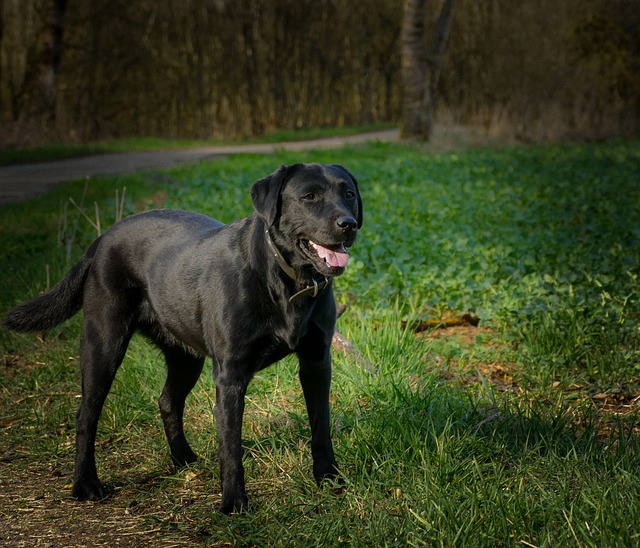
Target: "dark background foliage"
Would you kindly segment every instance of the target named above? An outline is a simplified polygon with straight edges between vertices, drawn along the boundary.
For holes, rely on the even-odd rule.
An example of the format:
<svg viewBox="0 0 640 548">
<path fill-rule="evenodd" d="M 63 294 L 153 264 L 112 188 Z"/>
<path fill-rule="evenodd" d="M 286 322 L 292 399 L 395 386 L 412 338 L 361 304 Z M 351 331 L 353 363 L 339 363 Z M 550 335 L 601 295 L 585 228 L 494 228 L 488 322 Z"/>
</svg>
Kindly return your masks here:
<svg viewBox="0 0 640 548">
<path fill-rule="evenodd" d="M 177 138 L 233 138 L 258 135 L 277 129 L 399 122 L 401 101 L 399 40 L 403 0 L 243 0 L 0 0 L 0 140 L 5 146 L 52 140 L 75 141 L 137 135 Z M 640 2 L 634 0 L 507 0 L 458 1 L 440 80 L 438 121 L 444 123 L 480 126 L 495 134 L 526 141 L 597 139 L 636 134 L 640 118 Z M 443 0 L 428 2 L 427 42 Z"/>
</svg>

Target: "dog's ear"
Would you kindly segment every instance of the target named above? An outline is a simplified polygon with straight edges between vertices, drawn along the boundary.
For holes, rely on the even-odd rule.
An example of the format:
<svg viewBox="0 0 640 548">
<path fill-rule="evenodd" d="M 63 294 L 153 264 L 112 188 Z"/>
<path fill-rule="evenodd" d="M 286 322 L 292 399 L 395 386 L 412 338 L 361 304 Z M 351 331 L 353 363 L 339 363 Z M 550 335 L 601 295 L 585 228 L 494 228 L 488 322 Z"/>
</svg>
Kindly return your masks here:
<svg viewBox="0 0 640 548">
<path fill-rule="evenodd" d="M 272 226 L 276 219 L 279 217 L 281 204 L 281 194 L 285 184 L 289 170 L 287 166 L 282 165 L 279 169 L 270 175 L 261 179 L 254 183 L 250 191 L 253 206 L 255 210 L 266 223 L 268 227 Z"/>
<path fill-rule="evenodd" d="M 358 229 L 362 228 L 363 220 L 363 205 L 362 200 L 358 186 L 358 183 L 356 179 L 344 166 L 335 164 L 332 167 L 338 168 L 347 174 L 350 178 L 355 186 L 357 199 L 358 211 L 356 219 Z"/>
</svg>

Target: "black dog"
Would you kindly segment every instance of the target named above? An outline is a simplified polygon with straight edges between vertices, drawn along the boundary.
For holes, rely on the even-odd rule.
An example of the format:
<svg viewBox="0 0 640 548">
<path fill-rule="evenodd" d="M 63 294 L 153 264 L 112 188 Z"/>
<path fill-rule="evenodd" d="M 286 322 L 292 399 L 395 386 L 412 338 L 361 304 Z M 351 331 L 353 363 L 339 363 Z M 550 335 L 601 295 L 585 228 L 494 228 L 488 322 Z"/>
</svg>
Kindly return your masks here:
<svg viewBox="0 0 640 548">
<path fill-rule="evenodd" d="M 182 424 L 185 399 L 201 373 L 205 356 L 212 356 L 216 395 L 215 416 L 218 430 L 222 491 L 221 512 L 241 511 L 247 507 L 242 456 L 242 424 L 245 391 L 254 374 L 294 351 L 299 357 L 301 381 L 312 432 L 313 471 L 316 482 L 339 477 L 331 440 L 329 395 L 331 371 L 330 346 L 337 316 L 331 278 L 343 273 L 348 260 L 347 248 L 353 244 L 362 222 L 362 204 L 356 180 L 345 168 L 335 165 L 299 164 L 281 169 L 254 184 L 250 193 L 256 213 L 228 225 L 198 214 L 180 211 L 160 210 L 134 215 L 116 224 L 90 246 L 84 256 L 52 290 L 12 310 L 4 320 L 5 327 L 22 332 L 44 332 L 84 309 L 84 333 L 81 348 L 82 396 L 76 419 L 76 467 L 72 495 L 80 500 L 100 500 L 108 494 L 97 477 L 94 452 L 97 424 L 105 400 L 133 333 L 138 329 L 162 350 L 169 370 L 159 405 L 173 460 L 180 466 L 197 460 L 185 437 Z"/>
</svg>

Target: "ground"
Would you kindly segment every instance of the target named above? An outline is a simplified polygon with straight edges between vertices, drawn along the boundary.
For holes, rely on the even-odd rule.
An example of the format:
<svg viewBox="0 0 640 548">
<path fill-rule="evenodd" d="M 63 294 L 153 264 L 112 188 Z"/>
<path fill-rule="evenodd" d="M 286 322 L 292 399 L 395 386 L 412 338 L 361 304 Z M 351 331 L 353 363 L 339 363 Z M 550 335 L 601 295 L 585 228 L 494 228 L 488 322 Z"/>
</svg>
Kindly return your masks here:
<svg viewBox="0 0 640 548">
<path fill-rule="evenodd" d="M 108 546 L 151 546 L 176 547 L 197 544 L 205 539 L 177 529 L 167 528 L 167 509 L 161 506 L 162 495 L 156 491 L 164 487 L 154 485 L 158 478 L 140 479 L 139 489 L 143 491 L 142 500 L 124 491 L 100 503 L 79 503 L 70 498 L 70 484 L 71 470 L 62 470 L 55 465 L 30 461 L 27 456 L 14 453 L 0 454 L 0 545 L 9 547 L 34 546 L 63 547 Z M 525 390 L 521 385 L 522 368 L 515 364 L 497 360 L 481 362 L 475 361 L 459 367 L 455 364 L 444 365 L 444 359 L 435 354 L 430 356 L 431 368 L 435 369 L 445 382 L 458 383 L 472 389 L 487 381 L 498 391 L 511 391 L 526 397 Z M 605 439 L 617 418 L 633 411 L 640 397 L 640 387 L 634 385 L 621 393 L 591 393 L 588 386 L 575 386 L 576 402 L 588 402 L 601 411 L 600 434 Z M 416 337 L 421 337 L 428 343 L 438 340 L 469 347 L 478 344 L 479 336 L 483 344 L 489 346 L 501 344 L 490 329 L 469 323 L 464 317 L 449 318 L 442 327 L 425 331 L 418 326 Z M 219 493 L 209 493 L 211 481 L 193 490 L 193 496 L 202 499 L 198 504 L 210 504 L 213 513 L 218 501 Z M 338 341 L 334 351 L 352 353 L 352 357 L 359 362 L 362 356 L 346 340 Z M 488 408 L 482 424 L 502 419 L 499 410 Z M 154 525 L 154 515 L 162 519 L 162 525 Z M 634 429 L 640 434 L 640 425 Z"/>
<path fill-rule="evenodd" d="M 117 496 L 104 503 L 79 503 L 71 499 L 66 477 L 44 466 L 33 464 L 26 468 L 3 461 L 0 477 L 0 545 L 8 547 L 46 546 L 50 547 L 123 546 L 191 546 L 195 541 L 179 534 L 173 535 L 164 529 L 151 527 L 130 509 L 119 505 Z"/>
</svg>

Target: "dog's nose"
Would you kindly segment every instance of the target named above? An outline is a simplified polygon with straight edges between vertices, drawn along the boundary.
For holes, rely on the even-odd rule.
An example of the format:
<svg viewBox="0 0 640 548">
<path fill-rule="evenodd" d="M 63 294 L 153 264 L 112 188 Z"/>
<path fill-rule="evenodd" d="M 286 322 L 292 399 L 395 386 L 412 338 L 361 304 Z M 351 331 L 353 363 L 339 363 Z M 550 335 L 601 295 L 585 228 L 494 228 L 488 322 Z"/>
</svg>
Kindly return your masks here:
<svg viewBox="0 0 640 548">
<path fill-rule="evenodd" d="M 350 216 L 340 216 L 336 221 L 337 225 L 345 232 L 349 232 L 354 231 L 357 227 L 357 220 Z"/>
</svg>

